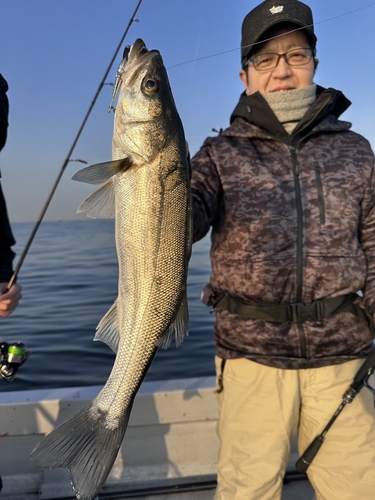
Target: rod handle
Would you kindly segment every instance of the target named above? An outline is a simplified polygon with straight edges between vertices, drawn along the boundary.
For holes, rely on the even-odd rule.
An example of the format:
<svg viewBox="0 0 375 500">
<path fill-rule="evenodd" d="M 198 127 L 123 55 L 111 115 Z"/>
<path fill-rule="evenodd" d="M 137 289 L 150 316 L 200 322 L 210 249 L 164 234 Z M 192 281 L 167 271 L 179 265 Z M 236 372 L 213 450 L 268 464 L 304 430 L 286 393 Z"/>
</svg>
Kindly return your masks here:
<svg viewBox="0 0 375 500">
<path fill-rule="evenodd" d="M 320 435 L 315 438 L 295 464 L 297 471 L 301 473 L 305 473 L 319 450 L 324 441 L 323 435 Z"/>
</svg>

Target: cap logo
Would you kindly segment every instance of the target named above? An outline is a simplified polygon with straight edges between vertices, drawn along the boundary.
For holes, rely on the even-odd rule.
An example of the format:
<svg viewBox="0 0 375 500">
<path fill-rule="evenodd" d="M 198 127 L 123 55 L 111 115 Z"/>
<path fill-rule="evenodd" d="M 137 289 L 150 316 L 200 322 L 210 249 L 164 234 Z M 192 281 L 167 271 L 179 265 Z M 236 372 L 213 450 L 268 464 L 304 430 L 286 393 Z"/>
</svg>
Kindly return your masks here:
<svg viewBox="0 0 375 500">
<path fill-rule="evenodd" d="M 282 6 L 273 6 L 270 10 L 271 14 L 275 14 L 280 13 L 283 11 L 284 7 L 284 6 L 280 5 Z"/>
</svg>

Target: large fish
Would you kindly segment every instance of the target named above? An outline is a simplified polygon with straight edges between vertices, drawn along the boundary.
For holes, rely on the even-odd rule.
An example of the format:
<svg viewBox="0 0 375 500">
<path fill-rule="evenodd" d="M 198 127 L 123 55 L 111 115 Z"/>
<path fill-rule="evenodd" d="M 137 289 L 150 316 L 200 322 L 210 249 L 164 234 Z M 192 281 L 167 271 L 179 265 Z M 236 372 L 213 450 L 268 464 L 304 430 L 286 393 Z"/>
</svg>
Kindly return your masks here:
<svg viewBox="0 0 375 500">
<path fill-rule="evenodd" d="M 191 249 L 191 201 L 186 144 L 182 124 L 175 106 L 162 57 L 157 50 L 148 51 L 142 39 L 137 39 L 118 73 L 120 93 L 115 114 L 112 161 L 88 167 L 76 173 L 73 179 L 94 184 L 104 184 L 80 205 L 79 211 L 86 211 L 90 217 L 115 217 L 117 251 L 119 267 L 118 298 L 98 325 L 95 340 L 106 342 L 116 353 L 114 365 L 106 384 L 90 405 L 46 436 L 32 452 L 32 458 L 36 465 L 45 468 L 63 467 L 69 470 L 72 486 L 78 499 L 89 500 L 96 494 L 107 478 L 122 442 L 127 427 L 134 398 L 159 346 L 168 347 L 175 336 L 177 346 L 181 343 L 188 330 L 188 313 L 186 288 L 187 270 Z"/>
</svg>

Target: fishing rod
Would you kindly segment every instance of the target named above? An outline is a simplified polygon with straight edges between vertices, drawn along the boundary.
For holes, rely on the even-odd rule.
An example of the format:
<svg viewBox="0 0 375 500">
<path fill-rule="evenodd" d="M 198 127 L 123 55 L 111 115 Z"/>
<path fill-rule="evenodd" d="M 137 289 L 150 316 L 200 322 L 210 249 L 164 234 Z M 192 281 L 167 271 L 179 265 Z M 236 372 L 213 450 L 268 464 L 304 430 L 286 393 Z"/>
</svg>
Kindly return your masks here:
<svg viewBox="0 0 375 500">
<path fill-rule="evenodd" d="M 342 401 L 334 414 L 322 432 L 315 438 L 295 464 L 297 471 L 301 473 L 305 473 L 323 444 L 325 437 L 327 433 L 337 418 L 346 405 L 352 403 L 354 399 L 365 385 L 373 394 L 375 399 L 375 388 L 370 385 L 368 381 L 375 369 L 375 349 L 366 359 L 357 372 L 351 384 L 342 396 Z"/>
<path fill-rule="evenodd" d="M 87 112 L 70 148 L 46 202 L 38 218 L 29 238 L 11 277 L 8 283 L 6 291 L 9 291 L 15 280 L 18 274 L 26 256 L 38 229 L 46 212 L 52 198 L 55 192 L 63 174 L 69 162 L 74 161 L 83 161 L 81 160 L 72 160 L 71 156 L 74 150 L 84 128 L 93 108 L 100 93 L 104 85 L 108 75 L 129 30 L 133 22 L 137 22 L 135 16 L 143 0 L 139 0 L 132 16 L 131 17 L 123 35 L 104 75 L 95 94 Z"/>
</svg>

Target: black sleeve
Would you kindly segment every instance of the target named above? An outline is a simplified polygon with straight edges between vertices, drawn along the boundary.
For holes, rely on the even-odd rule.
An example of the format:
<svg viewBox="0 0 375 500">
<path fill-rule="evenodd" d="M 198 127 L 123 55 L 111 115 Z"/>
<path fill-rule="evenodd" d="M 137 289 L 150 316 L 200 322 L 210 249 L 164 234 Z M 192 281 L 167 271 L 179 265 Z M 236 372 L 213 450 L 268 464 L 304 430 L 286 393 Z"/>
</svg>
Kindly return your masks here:
<svg viewBox="0 0 375 500">
<path fill-rule="evenodd" d="M 8 85 L 6 81 L 0 73 L 0 152 L 5 144 L 7 136 L 8 121 L 9 105 L 8 99 L 6 93 L 8 89 Z"/>
<path fill-rule="evenodd" d="M 13 270 L 12 263 L 15 255 L 11 248 L 11 246 L 15 244 L 8 217 L 5 199 L 0 185 L 0 282 L 7 282 L 12 275 Z M 7 135 L 8 119 L 9 105 L 6 93 L 8 89 L 8 84 L 0 73 L 0 151 L 5 144 Z"/>
<path fill-rule="evenodd" d="M 11 246 L 15 244 L 15 241 L 11 229 L 8 217 L 6 204 L 0 184 L 0 282 L 8 282 L 13 273 L 12 263 L 15 255 L 13 251 L 11 250 Z"/>
</svg>

